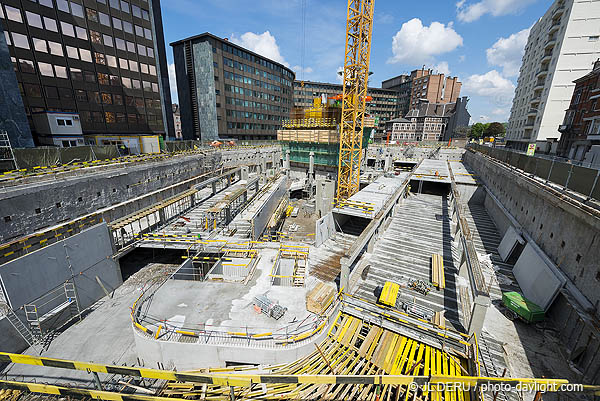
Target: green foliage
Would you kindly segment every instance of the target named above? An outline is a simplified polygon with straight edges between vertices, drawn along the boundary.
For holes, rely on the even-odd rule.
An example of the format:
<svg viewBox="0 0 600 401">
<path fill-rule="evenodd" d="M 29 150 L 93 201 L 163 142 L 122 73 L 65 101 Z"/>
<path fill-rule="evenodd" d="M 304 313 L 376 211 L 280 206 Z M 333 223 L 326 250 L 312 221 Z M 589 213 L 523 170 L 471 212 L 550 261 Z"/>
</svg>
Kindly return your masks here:
<svg viewBox="0 0 600 401">
<path fill-rule="evenodd" d="M 478 139 L 479 138 L 483 138 L 485 130 L 486 130 L 489 125 L 489 123 L 476 123 L 471 126 L 471 127 L 469 135 L 470 138 Z"/>
<path fill-rule="evenodd" d="M 506 131 L 505 126 L 501 123 L 497 122 L 493 122 L 489 124 L 488 125 L 484 131 L 484 135 L 487 137 L 501 137 L 505 135 Z"/>
</svg>

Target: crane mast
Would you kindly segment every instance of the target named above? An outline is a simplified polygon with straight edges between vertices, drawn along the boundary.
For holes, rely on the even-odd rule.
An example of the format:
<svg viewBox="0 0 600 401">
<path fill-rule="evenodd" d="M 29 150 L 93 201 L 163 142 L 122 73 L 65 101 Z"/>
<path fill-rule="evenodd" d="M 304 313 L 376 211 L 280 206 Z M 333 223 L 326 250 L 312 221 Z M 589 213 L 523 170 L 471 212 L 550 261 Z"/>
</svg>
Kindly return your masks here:
<svg viewBox="0 0 600 401">
<path fill-rule="evenodd" d="M 338 167 L 338 176 L 337 197 L 338 201 L 347 199 L 359 190 L 363 132 L 367 93 L 373 20 L 374 0 L 348 0 L 345 57 L 343 72 L 342 112 L 340 134 L 340 147 Z"/>
</svg>

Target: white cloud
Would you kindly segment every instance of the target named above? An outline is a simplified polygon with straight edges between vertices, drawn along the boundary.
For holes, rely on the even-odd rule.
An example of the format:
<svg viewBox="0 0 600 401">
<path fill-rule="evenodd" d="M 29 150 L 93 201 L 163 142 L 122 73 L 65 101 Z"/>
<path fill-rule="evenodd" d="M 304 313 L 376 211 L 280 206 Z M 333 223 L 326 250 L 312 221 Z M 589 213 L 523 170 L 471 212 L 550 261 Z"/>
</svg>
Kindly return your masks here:
<svg viewBox="0 0 600 401">
<path fill-rule="evenodd" d="M 175 65 L 176 64 L 172 63 L 168 65 L 169 83 L 171 94 L 171 102 L 174 103 L 179 103 L 178 98 L 177 87 L 176 78 Z"/>
<path fill-rule="evenodd" d="M 400 30 L 393 36 L 392 47 L 393 56 L 388 61 L 388 63 L 399 63 L 404 62 L 412 65 L 431 62 L 434 56 L 452 51 L 463 44 L 463 39 L 453 28 L 451 23 L 446 26 L 439 22 L 433 22 L 428 26 L 424 26 L 419 18 L 415 18 L 403 24 Z"/>
<path fill-rule="evenodd" d="M 337 75 L 337 79 L 339 83 L 343 83 L 343 68 L 342 66 L 338 66 L 337 71 L 336 69 Z"/>
<path fill-rule="evenodd" d="M 493 16 L 501 16 L 509 14 L 515 14 L 521 11 L 529 5 L 537 1 L 538 0 L 483 0 L 465 5 L 466 1 L 462 0 L 456 3 L 457 11 L 457 19 L 463 22 L 473 22 L 486 14 L 490 14 Z"/>
<path fill-rule="evenodd" d="M 289 67 L 289 65 L 281 54 L 276 39 L 269 31 L 265 31 L 264 33 L 258 34 L 251 32 L 247 32 L 243 34 L 238 38 L 236 35 L 232 34 L 230 40 L 234 43 L 239 45 L 260 55 L 282 64 L 287 67 Z"/>
<path fill-rule="evenodd" d="M 301 66 L 297 65 L 290 68 L 296 73 L 296 77 L 299 78 L 301 73 L 309 74 L 313 72 L 314 70 L 313 71 L 312 67 L 305 67 L 304 70 Z"/>
<path fill-rule="evenodd" d="M 508 76 L 514 76 L 518 74 L 524 53 L 524 49 L 528 39 L 530 28 L 527 28 L 511 35 L 507 38 L 501 38 L 492 45 L 492 47 L 486 50 L 487 62 L 494 66 L 499 66 L 503 68 L 503 75 Z"/>
<path fill-rule="evenodd" d="M 463 86 L 464 91 L 468 94 L 473 94 L 489 98 L 495 105 L 506 105 L 511 102 L 514 92 L 515 86 L 511 81 L 505 78 L 496 70 L 492 70 L 482 75 L 475 74 L 470 76 L 464 81 Z"/>
<path fill-rule="evenodd" d="M 443 62 L 439 62 L 434 68 L 434 70 L 435 70 L 439 73 L 447 75 L 450 75 L 450 71 L 451 73 L 448 63 L 445 61 L 441 61 Z"/>
<path fill-rule="evenodd" d="M 459 62 L 464 62 L 466 58 L 466 56 L 464 55 L 460 55 L 459 58 Z"/>
<path fill-rule="evenodd" d="M 490 117 L 486 115 L 480 115 L 479 117 L 479 121 L 475 121 L 477 122 L 486 123 L 490 121 Z"/>
<path fill-rule="evenodd" d="M 497 108 L 491 111 L 493 112 L 490 112 L 494 115 L 506 115 L 508 113 L 508 109 L 506 108 Z"/>
</svg>

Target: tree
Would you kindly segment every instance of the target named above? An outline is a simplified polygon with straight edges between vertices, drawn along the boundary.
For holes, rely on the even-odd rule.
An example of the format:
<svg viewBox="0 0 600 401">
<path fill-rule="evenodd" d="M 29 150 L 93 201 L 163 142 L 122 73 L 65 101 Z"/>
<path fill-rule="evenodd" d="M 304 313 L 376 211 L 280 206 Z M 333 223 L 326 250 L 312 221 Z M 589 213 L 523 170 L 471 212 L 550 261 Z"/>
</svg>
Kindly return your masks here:
<svg viewBox="0 0 600 401">
<path fill-rule="evenodd" d="M 481 138 L 484 136 L 484 132 L 488 126 L 490 124 L 486 123 L 476 123 L 471 126 L 470 134 L 469 132 L 469 137 L 474 139 Z"/>
<path fill-rule="evenodd" d="M 466 138 L 470 133 L 470 128 L 466 126 L 459 126 L 455 128 L 453 134 L 453 138 Z"/>
<path fill-rule="evenodd" d="M 486 127 L 484 131 L 484 135 L 487 137 L 499 137 L 504 136 L 506 131 L 504 126 L 502 123 L 496 122 L 492 122 Z"/>
</svg>

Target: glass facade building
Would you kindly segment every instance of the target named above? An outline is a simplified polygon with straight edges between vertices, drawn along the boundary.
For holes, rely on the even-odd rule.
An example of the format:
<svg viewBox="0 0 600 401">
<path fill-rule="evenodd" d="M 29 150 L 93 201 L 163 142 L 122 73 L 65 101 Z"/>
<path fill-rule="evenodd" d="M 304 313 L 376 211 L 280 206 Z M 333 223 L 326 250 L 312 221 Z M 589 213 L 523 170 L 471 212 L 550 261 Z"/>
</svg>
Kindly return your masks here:
<svg viewBox="0 0 600 401">
<path fill-rule="evenodd" d="M 275 140 L 283 120 L 289 118 L 289 113 L 293 106 L 293 92 L 292 85 L 295 76 L 293 71 L 282 65 L 209 33 L 199 35 L 178 41 L 171 44 L 173 48 L 180 106 L 182 133 L 183 139 L 199 139 L 206 141 L 222 138 L 231 138 L 243 140 Z"/>
<path fill-rule="evenodd" d="M 83 134 L 102 134 L 135 135 L 156 134 L 174 136 L 170 94 L 159 0 L 1 0 L 0 17 L 26 111 L 35 137 L 36 132 L 31 115 L 42 112 L 58 112 L 77 113 L 80 117 Z"/>
</svg>

